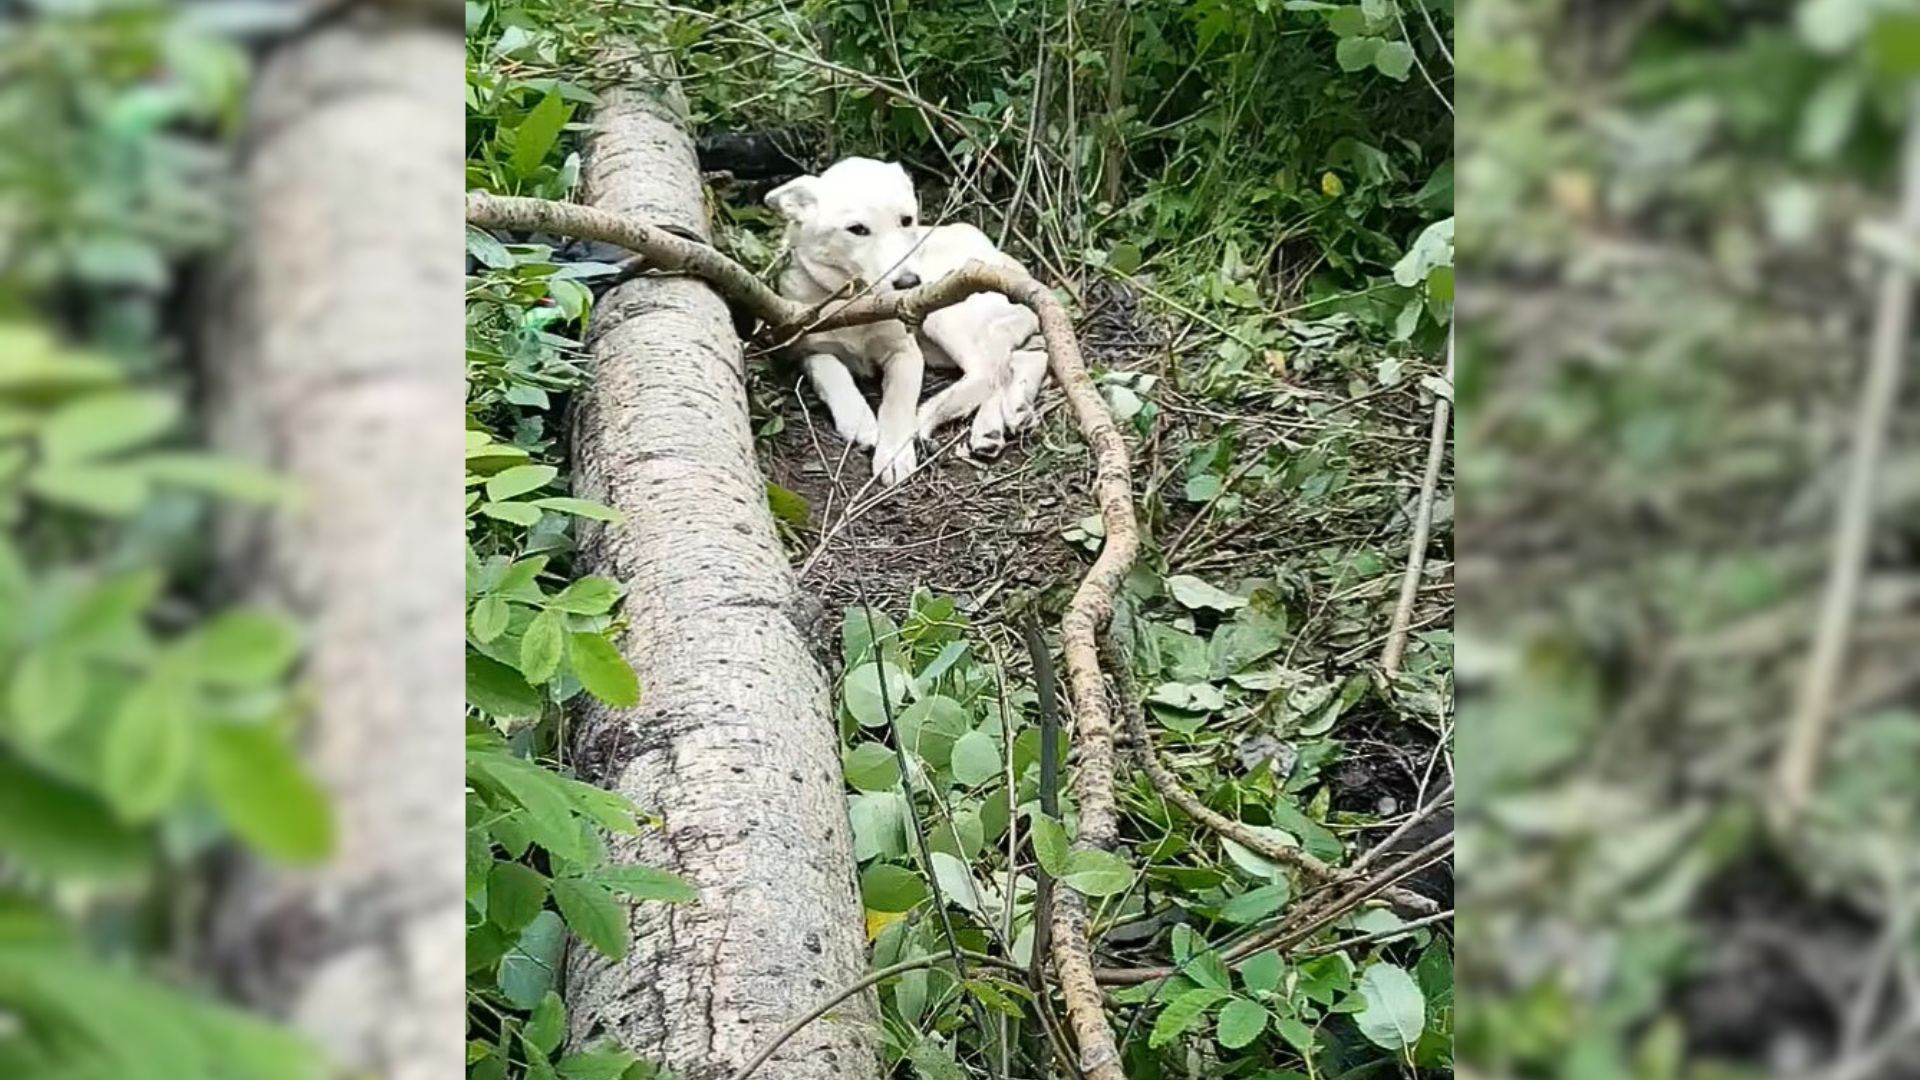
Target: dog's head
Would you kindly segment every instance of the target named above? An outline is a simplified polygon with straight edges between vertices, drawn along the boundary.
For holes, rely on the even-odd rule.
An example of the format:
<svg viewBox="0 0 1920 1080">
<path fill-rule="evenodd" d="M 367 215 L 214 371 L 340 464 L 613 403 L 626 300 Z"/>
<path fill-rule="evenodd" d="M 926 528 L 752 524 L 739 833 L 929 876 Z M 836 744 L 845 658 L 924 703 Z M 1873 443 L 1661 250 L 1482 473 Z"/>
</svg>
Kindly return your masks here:
<svg viewBox="0 0 1920 1080">
<path fill-rule="evenodd" d="M 788 221 L 787 240 L 794 257 L 821 286 L 834 290 L 856 278 L 865 285 L 905 289 L 920 284 L 918 204 L 912 181 L 901 165 L 863 158 L 850 158 L 837 162 L 819 175 L 801 176 L 769 192 L 765 201 Z"/>
</svg>

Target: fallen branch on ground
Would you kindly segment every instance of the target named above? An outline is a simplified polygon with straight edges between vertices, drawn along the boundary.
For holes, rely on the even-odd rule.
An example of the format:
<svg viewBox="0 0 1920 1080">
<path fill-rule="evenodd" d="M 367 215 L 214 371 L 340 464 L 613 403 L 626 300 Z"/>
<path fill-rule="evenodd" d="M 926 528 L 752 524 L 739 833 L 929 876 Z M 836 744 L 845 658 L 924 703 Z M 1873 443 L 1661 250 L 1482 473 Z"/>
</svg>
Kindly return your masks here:
<svg viewBox="0 0 1920 1080">
<path fill-rule="evenodd" d="M 1839 505 L 1827 582 L 1811 654 L 1789 729 L 1776 762 L 1776 795 L 1769 805 L 1775 831 L 1787 833 L 1810 800 L 1817 782 L 1869 553 L 1878 470 L 1910 343 L 1914 280 L 1908 262 L 1893 256 L 1885 264 L 1869 360 L 1852 429 L 1853 451 Z M 1909 238 L 1920 230 L 1920 88 L 1910 92 L 1911 104 L 1903 153 L 1900 228 Z"/>
<path fill-rule="evenodd" d="M 1450 432 L 1451 402 L 1448 397 L 1436 395 L 1428 454 L 1417 506 L 1407 566 L 1382 655 L 1382 669 L 1389 679 L 1397 675 L 1410 631 L 1412 618 L 1424 568 L 1439 477 Z M 1451 385 L 1453 379 L 1453 339 L 1450 334 L 1445 380 Z"/>
<path fill-rule="evenodd" d="M 1069 315 L 1049 289 L 1022 270 L 972 263 L 938 281 L 911 290 L 852 299 L 817 314 L 814 307 L 787 300 L 717 250 L 643 222 L 573 204 L 472 192 L 467 195 L 467 223 L 484 228 L 547 232 L 616 244 L 645 258 L 651 269 L 700 276 L 724 297 L 761 319 L 772 333 L 827 329 L 895 319 L 914 326 L 928 314 L 982 292 L 999 292 L 1037 313 L 1052 375 L 1061 386 L 1096 462 L 1095 491 L 1107 539 L 1073 596 L 1061 621 L 1061 640 L 1074 721 L 1073 745 L 1079 765 L 1073 784 L 1081 824 L 1076 850 L 1111 850 L 1117 837 L 1112 717 L 1097 653 L 1097 636 L 1111 618 L 1113 598 L 1136 557 L 1140 538 L 1132 498 L 1129 453 L 1109 410 L 1088 375 Z M 1051 919 L 1055 970 L 1087 1080 L 1126 1080 L 1094 971 L 1085 900 L 1078 892 L 1059 889 Z"/>
<path fill-rule="evenodd" d="M 1290 865 L 1318 881 L 1338 885 L 1350 885 L 1360 880 L 1353 872 L 1327 864 L 1301 848 L 1282 844 L 1249 828 L 1245 824 L 1211 809 L 1181 783 L 1159 758 L 1127 659 L 1110 636 L 1102 635 L 1102 647 L 1107 664 L 1119 688 L 1123 716 L 1134 744 L 1135 756 L 1160 794 L 1196 821 L 1216 833 L 1273 862 Z M 1388 887 L 1379 894 L 1395 906 L 1422 914 L 1432 913 L 1440 907 L 1435 901 L 1405 889 Z"/>
</svg>

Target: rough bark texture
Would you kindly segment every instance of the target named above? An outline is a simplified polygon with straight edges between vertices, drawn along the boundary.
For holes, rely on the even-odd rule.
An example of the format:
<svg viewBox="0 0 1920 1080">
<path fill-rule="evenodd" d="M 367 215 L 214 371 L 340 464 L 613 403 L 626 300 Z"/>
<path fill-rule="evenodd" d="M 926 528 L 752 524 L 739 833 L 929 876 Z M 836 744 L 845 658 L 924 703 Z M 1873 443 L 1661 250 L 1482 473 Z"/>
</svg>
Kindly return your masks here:
<svg viewBox="0 0 1920 1080">
<path fill-rule="evenodd" d="M 309 636 L 307 675 L 318 701 L 308 732 L 308 760 L 333 797 L 340 848 L 327 865 L 299 874 L 245 864 L 224 889 L 209 937 L 211 959 L 244 998 L 289 1018 L 345 1064 L 389 1080 L 440 1080 L 461 1075 L 464 1045 L 462 425 L 464 393 L 460 279 L 461 39 L 447 32 L 339 25 L 285 44 L 267 59 L 254 92 L 239 235 L 222 275 L 206 358 L 213 427 L 222 446 L 279 467 L 303 488 L 304 510 L 271 520 L 229 521 L 224 547 L 245 566 L 251 591 L 302 616 Z"/>
<path fill-rule="evenodd" d="M 864 973 L 864 943 L 838 749 L 826 680 L 793 618 L 802 603 L 766 504 L 764 481 L 752 456 L 742 349 L 723 301 L 706 283 L 690 277 L 642 277 L 609 292 L 596 311 L 589 338 L 596 374 L 575 430 L 576 485 L 624 512 L 625 520 L 586 539 L 587 564 L 628 584 L 626 652 L 639 674 L 644 702 L 634 711 L 588 708 L 575 729 L 579 759 L 605 765 L 602 780 L 662 819 L 664 826 L 615 851 L 615 858 L 668 867 L 696 882 L 701 899 L 688 906 L 642 905 L 633 912 L 633 952 L 620 964 L 579 949 L 570 960 L 570 1011 L 576 1044 L 607 1035 L 689 1080 L 728 1075 L 789 1020 Z M 616 91 L 603 98 L 587 160 L 588 203 L 705 238 L 708 232 L 695 153 L 674 103 L 636 91 Z M 869 1006 L 864 996 L 829 1014 L 788 1043 L 761 1072 L 785 1080 L 856 1080 L 876 1075 Z"/>
</svg>

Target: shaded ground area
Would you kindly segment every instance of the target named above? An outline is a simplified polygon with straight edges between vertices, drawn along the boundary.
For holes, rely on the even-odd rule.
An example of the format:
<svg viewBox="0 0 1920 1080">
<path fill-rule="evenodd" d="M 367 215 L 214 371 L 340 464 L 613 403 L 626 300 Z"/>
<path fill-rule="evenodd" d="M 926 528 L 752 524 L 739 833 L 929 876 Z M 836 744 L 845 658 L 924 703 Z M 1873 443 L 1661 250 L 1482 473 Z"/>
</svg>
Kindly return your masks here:
<svg viewBox="0 0 1920 1080">
<path fill-rule="evenodd" d="M 869 454 L 843 444 L 799 371 L 784 367 L 764 373 L 756 390 L 764 426 L 778 429 L 759 442 L 760 460 L 771 482 L 803 498 L 808 522 L 790 533 L 803 588 L 832 613 L 865 599 L 883 611 L 901 611 L 916 587 L 954 595 L 975 618 L 992 616 L 1010 595 L 1073 586 L 1090 558 L 1063 539 L 1064 531 L 1091 511 L 1089 456 L 1058 389 L 1050 380 L 1040 395 L 1041 422 L 994 461 L 980 461 L 966 456 L 964 424 L 950 427 L 935 448 L 922 447 L 922 468 L 909 482 L 889 491 L 870 483 Z M 1161 346 L 1154 330 L 1142 324 L 1132 295 L 1104 283 L 1094 291 L 1080 341 L 1088 363 L 1095 370 L 1139 370 Z M 946 384 L 946 376 L 930 371 L 927 397 Z"/>
</svg>

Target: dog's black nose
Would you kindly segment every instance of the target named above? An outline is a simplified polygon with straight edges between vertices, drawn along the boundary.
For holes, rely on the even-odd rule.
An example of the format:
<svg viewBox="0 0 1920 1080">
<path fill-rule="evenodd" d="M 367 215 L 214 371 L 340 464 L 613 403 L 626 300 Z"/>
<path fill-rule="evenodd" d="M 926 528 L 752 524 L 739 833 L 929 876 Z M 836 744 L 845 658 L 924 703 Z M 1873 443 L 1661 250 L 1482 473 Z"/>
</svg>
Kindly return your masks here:
<svg viewBox="0 0 1920 1080">
<path fill-rule="evenodd" d="M 921 279 L 917 274 L 910 272 L 903 272 L 895 277 L 891 282 L 894 287 L 902 290 L 915 288 L 921 284 Z"/>
</svg>

